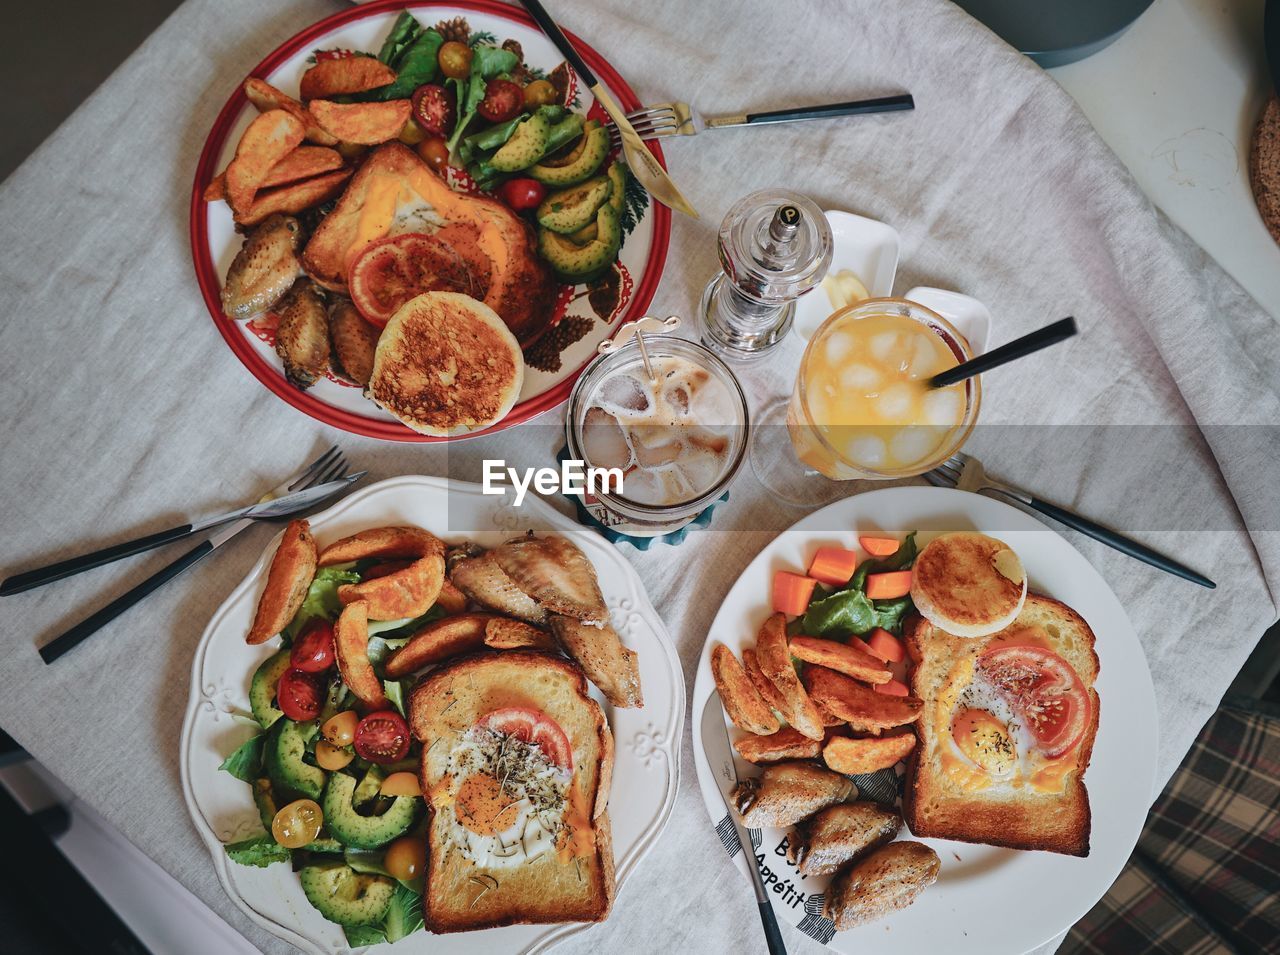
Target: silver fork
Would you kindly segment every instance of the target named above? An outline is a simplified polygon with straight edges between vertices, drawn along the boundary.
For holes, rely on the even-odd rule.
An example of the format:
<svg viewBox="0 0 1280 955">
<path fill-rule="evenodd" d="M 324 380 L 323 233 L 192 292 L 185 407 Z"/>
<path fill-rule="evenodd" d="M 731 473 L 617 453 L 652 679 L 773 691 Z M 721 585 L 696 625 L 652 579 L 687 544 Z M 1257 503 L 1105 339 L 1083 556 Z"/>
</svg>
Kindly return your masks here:
<svg viewBox="0 0 1280 955">
<path fill-rule="evenodd" d="M 910 93 L 887 97 L 763 112 L 747 113 L 705 118 L 688 104 L 681 102 L 662 103 L 629 112 L 625 115 L 642 139 L 648 140 L 678 135 L 694 135 L 706 129 L 790 122 L 913 109 L 914 101 Z M 622 142 L 615 126 L 609 123 L 608 128 L 612 145 L 616 147 Z"/>
<path fill-rule="evenodd" d="M 242 518 L 227 525 L 179 558 L 38 650 L 45 663 L 49 664 L 71 650 L 108 623 L 193 566 L 221 546 L 255 523 L 254 518 Z M 350 468 L 338 446 L 332 446 L 305 469 L 264 494 L 257 503 L 266 503 L 287 494 L 345 478 Z"/>
<path fill-rule="evenodd" d="M 975 458 L 962 452 L 957 452 L 932 471 L 926 472 L 924 476 L 932 485 L 974 492 L 989 490 L 1041 513 L 1127 555 L 1165 572 L 1211 589 L 1217 586 L 1211 579 L 1133 540 L 1079 515 L 1036 497 L 1029 493 L 988 477 L 982 464 Z"/>
</svg>

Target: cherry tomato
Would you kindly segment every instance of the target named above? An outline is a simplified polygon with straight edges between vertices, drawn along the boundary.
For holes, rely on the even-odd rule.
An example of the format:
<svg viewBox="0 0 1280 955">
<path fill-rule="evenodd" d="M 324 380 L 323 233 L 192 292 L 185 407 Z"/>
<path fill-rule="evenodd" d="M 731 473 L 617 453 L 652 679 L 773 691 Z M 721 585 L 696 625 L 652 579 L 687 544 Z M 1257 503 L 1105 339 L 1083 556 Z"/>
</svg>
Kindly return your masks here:
<svg viewBox="0 0 1280 955">
<path fill-rule="evenodd" d="M 271 827 L 273 837 L 278 844 L 290 849 L 302 848 L 317 838 L 323 823 L 323 815 L 321 807 L 312 799 L 299 799 L 281 808 L 273 818 Z"/>
<path fill-rule="evenodd" d="M 559 94 L 553 85 L 546 80 L 539 79 L 529 83 L 523 90 L 523 101 L 526 109 L 531 110 L 544 105 L 553 105 L 559 103 Z"/>
<path fill-rule="evenodd" d="M 386 796 L 421 796 L 422 792 L 417 775 L 412 772 L 405 771 L 391 774 L 383 780 L 380 786 L 380 794 Z"/>
<path fill-rule="evenodd" d="M 449 152 L 446 140 L 438 135 L 429 135 L 415 147 L 418 154 L 436 173 L 441 173 L 448 164 Z"/>
<path fill-rule="evenodd" d="M 426 84 L 417 88 L 411 97 L 413 117 L 424 131 L 430 134 L 447 135 L 452 131 L 456 118 L 456 96 L 454 92 L 438 84 Z"/>
<path fill-rule="evenodd" d="M 1053 652 L 1042 647 L 1014 645 L 997 647 L 981 653 L 976 668 L 1008 701 L 1015 714 L 1030 730 L 1039 748 L 1051 758 L 1067 753 L 1082 738 L 1092 717 L 1092 706 L 1089 695 L 1078 675 L 1068 662 Z"/>
<path fill-rule="evenodd" d="M 321 617 L 310 622 L 294 642 L 290 656 L 290 662 L 292 667 L 308 673 L 321 673 L 333 666 L 335 658 L 333 630 L 329 622 Z"/>
<path fill-rule="evenodd" d="M 280 710 L 290 719 L 300 722 L 310 721 L 319 715 L 326 692 L 325 682 L 319 674 L 307 672 L 297 668 L 290 668 L 283 673 L 277 685 L 277 700 Z"/>
<path fill-rule="evenodd" d="M 524 102 L 524 92 L 520 86 L 509 80 L 497 78 L 488 81 L 483 99 L 476 109 L 480 115 L 491 122 L 504 122 L 511 119 L 520 112 Z"/>
<path fill-rule="evenodd" d="M 408 881 L 414 879 L 425 870 L 426 860 L 426 840 L 420 836 L 406 836 L 395 840 L 388 845 L 382 865 L 393 878 Z"/>
<path fill-rule="evenodd" d="M 360 718 L 354 710 L 339 712 L 324 723 L 321 729 L 324 739 L 335 746 L 343 747 L 351 745 Z"/>
<path fill-rule="evenodd" d="M 533 179 L 527 178 L 510 179 L 499 188 L 499 195 L 503 202 L 516 211 L 523 211 L 537 207 L 542 201 L 547 191 L 544 185 Z"/>
<path fill-rule="evenodd" d="M 357 755 L 372 762 L 383 764 L 396 762 L 404 758 L 408 753 L 410 745 L 409 729 L 404 719 L 395 710 L 384 710 L 370 714 L 360 721 L 354 735 L 354 747 Z"/>
<path fill-rule="evenodd" d="M 497 733 L 511 736 L 538 747 L 548 760 L 568 770 L 573 769 L 572 748 L 562 727 L 553 719 L 539 710 L 520 707 L 510 707 L 492 711 L 477 721 L 477 725 Z"/>
<path fill-rule="evenodd" d="M 456 41 L 448 41 L 441 46 L 438 55 L 438 62 L 441 70 L 447 78 L 464 79 L 469 76 L 473 57 L 473 50 L 467 44 Z"/>
<path fill-rule="evenodd" d="M 315 753 L 316 761 L 320 768 L 331 771 L 341 770 L 354 759 L 354 754 L 349 748 L 335 745 L 325 740 L 321 740 L 316 743 Z"/>
</svg>

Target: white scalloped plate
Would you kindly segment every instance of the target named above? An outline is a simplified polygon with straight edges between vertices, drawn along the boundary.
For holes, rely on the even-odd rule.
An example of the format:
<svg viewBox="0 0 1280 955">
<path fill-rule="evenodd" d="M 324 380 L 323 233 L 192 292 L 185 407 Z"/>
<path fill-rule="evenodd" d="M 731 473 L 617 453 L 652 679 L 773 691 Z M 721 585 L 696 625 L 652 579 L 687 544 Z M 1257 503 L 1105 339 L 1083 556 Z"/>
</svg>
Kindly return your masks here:
<svg viewBox="0 0 1280 955">
<path fill-rule="evenodd" d="M 641 709 L 613 709 L 592 689 L 605 711 L 617 743 L 610 808 L 619 892 L 616 905 L 628 905 L 624 884 L 664 829 L 674 805 L 679 779 L 679 752 L 685 709 L 684 679 L 674 646 L 634 570 L 613 545 L 532 497 L 518 510 L 503 497 L 485 496 L 477 485 L 433 477 L 409 476 L 387 480 L 357 491 L 310 521 L 321 545 L 366 528 L 395 523 L 420 525 L 450 542 L 466 538 L 489 547 L 527 530 L 549 531 L 571 537 L 593 563 L 615 628 L 627 645 L 638 652 L 645 706 Z M 277 536 L 254 567 L 214 615 L 198 645 L 193 664 L 190 699 L 180 744 L 183 791 L 194 825 L 210 851 L 220 881 L 236 905 L 257 925 L 311 954 L 348 952 L 342 929 L 322 917 L 304 898 L 297 876 L 283 863 L 260 869 L 230 864 L 222 845 L 262 830 L 248 787 L 217 767 L 254 730 L 234 714 L 248 714 L 248 683 L 258 664 L 275 650 L 275 642 L 253 647 L 244 643 Z M 519 926 L 442 936 L 422 932 L 376 950 L 441 955 L 466 952 L 541 953 L 562 939 L 591 927 L 583 924 Z"/>
</svg>

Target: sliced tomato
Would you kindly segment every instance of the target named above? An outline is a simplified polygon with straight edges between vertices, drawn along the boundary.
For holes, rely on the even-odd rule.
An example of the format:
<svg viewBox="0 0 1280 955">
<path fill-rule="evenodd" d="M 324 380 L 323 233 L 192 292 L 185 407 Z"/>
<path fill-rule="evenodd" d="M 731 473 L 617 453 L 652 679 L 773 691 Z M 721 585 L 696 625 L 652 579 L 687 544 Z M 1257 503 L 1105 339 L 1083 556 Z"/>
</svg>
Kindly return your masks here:
<svg viewBox="0 0 1280 955">
<path fill-rule="evenodd" d="M 293 667 L 285 671 L 281 676 L 277 685 L 277 700 L 279 708 L 289 719 L 299 722 L 304 722 L 314 719 L 319 715 L 325 694 L 325 685 L 322 675 Z"/>
<path fill-rule="evenodd" d="M 509 80 L 495 78 L 488 81 L 483 100 L 477 105 L 477 111 L 483 118 L 495 123 L 505 122 L 513 118 L 520 112 L 524 102 L 524 91 L 520 86 Z"/>
<path fill-rule="evenodd" d="M 1092 706 L 1090 696 L 1079 676 L 1065 659 L 1042 646 L 999 646 L 984 652 L 978 659 L 977 669 L 1004 697 L 1033 735 L 1039 748 L 1051 758 L 1064 754 L 1080 742 L 1092 717 Z"/>
<path fill-rule="evenodd" d="M 410 746 L 409 728 L 403 717 L 395 710 L 382 710 L 368 715 L 361 720 L 356 729 L 353 744 L 357 755 L 372 762 L 383 764 L 396 762 L 406 757 Z"/>
<path fill-rule="evenodd" d="M 418 88 L 412 95 L 411 103 L 414 119 L 426 132 L 447 137 L 452 132 L 456 119 L 456 96 L 453 91 L 438 84 L 427 84 Z"/>
<path fill-rule="evenodd" d="M 458 292 L 470 295 L 473 291 L 470 274 L 466 263 L 453 247 L 439 238 L 420 233 L 407 233 L 377 240 L 362 250 L 350 266 L 348 280 L 352 301 L 367 321 L 382 328 L 404 303 L 425 292 L 434 291 Z"/>
<path fill-rule="evenodd" d="M 297 637 L 292 647 L 290 657 L 291 666 L 308 673 L 322 673 L 334 665 L 335 655 L 332 625 L 325 619 L 319 618 L 310 622 Z"/>
<path fill-rule="evenodd" d="M 558 723 L 542 711 L 531 708 L 511 707 L 492 711 L 480 719 L 476 724 L 494 732 L 514 737 L 532 745 L 538 746 L 545 757 L 553 763 L 569 771 L 573 769 L 572 748 L 564 731 Z"/>
</svg>

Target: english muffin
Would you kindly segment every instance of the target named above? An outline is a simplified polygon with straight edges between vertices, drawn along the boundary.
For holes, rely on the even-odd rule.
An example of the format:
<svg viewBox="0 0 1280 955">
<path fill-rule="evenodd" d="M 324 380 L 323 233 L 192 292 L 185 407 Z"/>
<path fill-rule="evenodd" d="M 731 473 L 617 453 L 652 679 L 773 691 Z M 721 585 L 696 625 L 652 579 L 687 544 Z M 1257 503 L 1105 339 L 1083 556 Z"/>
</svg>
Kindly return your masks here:
<svg viewBox="0 0 1280 955">
<path fill-rule="evenodd" d="M 1010 625 L 1022 609 L 1027 593 L 1026 574 L 1020 559 L 1010 547 L 1001 541 L 976 532 L 954 532 L 934 538 L 919 554 L 913 568 L 911 596 L 918 612 L 933 625 L 950 634 L 972 638 L 990 635 Z"/>
<path fill-rule="evenodd" d="M 523 385 L 523 360 L 518 341 L 495 311 L 485 304 L 462 293 L 430 291 L 410 300 L 395 313 L 379 337 L 368 389 L 374 401 L 413 430 L 433 436 L 456 435 L 484 429 L 498 422 L 511 410 Z"/>
</svg>

